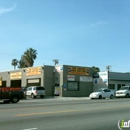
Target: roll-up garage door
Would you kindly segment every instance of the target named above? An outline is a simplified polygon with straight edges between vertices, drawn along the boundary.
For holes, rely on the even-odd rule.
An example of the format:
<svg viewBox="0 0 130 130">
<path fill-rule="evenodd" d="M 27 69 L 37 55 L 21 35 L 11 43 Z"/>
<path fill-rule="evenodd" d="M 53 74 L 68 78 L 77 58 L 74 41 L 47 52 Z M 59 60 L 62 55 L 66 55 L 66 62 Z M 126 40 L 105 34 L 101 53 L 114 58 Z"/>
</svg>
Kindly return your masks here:
<svg viewBox="0 0 130 130">
<path fill-rule="evenodd" d="M 41 79 L 39 78 L 37 79 L 27 79 L 27 86 L 41 86 Z"/>
</svg>

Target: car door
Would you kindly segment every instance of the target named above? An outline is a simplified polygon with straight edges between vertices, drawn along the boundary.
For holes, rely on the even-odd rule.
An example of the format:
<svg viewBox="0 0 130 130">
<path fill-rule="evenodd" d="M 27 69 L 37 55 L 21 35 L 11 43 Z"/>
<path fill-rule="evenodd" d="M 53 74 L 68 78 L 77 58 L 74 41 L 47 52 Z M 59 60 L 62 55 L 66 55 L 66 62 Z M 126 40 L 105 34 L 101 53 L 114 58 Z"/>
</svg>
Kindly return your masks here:
<svg viewBox="0 0 130 130">
<path fill-rule="evenodd" d="M 32 87 L 28 87 L 26 93 L 26 95 L 30 96 L 32 91 Z"/>
<path fill-rule="evenodd" d="M 102 95 L 102 96 L 106 98 L 107 96 L 107 89 L 104 89 Z"/>
<path fill-rule="evenodd" d="M 112 91 L 108 89 L 107 90 L 107 98 L 111 98 L 110 97 L 112 93 Z"/>
</svg>

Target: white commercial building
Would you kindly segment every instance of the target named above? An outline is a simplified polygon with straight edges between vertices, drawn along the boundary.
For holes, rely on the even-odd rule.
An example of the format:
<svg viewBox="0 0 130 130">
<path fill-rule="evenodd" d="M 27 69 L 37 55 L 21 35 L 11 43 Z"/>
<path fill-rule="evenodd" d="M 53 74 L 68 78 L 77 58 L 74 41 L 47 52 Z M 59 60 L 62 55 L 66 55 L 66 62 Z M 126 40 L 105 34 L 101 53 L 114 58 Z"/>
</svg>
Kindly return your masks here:
<svg viewBox="0 0 130 130">
<path fill-rule="evenodd" d="M 93 79 L 93 90 L 96 91 L 100 88 L 108 88 L 113 90 L 114 91 L 118 90 L 123 86 L 127 85 L 130 86 L 130 73 L 126 73 L 114 72 L 105 71 L 103 72 L 98 72 L 98 76 Z"/>
</svg>

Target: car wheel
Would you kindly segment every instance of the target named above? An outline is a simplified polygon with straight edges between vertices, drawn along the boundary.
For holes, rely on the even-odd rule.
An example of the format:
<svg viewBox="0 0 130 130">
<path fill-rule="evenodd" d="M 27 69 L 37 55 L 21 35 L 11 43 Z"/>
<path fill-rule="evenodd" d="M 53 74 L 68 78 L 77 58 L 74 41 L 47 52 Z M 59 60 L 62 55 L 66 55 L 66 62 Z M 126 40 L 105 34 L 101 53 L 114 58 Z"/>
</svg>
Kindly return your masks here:
<svg viewBox="0 0 130 130">
<path fill-rule="evenodd" d="M 33 99 L 35 98 L 35 97 L 33 93 L 31 95 L 32 100 Z"/>
<path fill-rule="evenodd" d="M 127 92 L 126 97 L 127 98 L 129 98 L 129 94 Z"/>
<path fill-rule="evenodd" d="M 16 103 L 19 102 L 19 98 L 17 96 L 13 96 L 11 100 L 12 103 Z"/>
<path fill-rule="evenodd" d="M 102 99 L 102 97 L 103 96 L 99 95 L 99 99 Z"/>
<path fill-rule="evenodd" d="M 113 99 L 115 97 L 112 95 L 111 94 L 110 99 Z"/>
</svg>

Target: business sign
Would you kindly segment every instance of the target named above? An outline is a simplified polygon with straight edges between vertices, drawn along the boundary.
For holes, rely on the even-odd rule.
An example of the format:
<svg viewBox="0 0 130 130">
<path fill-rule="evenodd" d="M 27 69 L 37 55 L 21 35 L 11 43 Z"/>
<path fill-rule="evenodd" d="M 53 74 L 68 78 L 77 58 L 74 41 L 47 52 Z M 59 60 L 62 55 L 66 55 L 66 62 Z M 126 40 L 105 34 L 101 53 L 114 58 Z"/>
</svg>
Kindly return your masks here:
<svg viewBox="0 0 130 130">
<path fill-rule="evenodd" d="M 74 81 L 75 80 L 75 76 L 73 75 L 69 75 L 67 77 L 69 82 L 70 81 Z"/>
<path fill-rule="evenodd" d="M 88 76 L 80 76 L 80 81 L 83 82 L 92 82 L 92 77 Z"/>
<path fill-rule="evenodd" d="M 10 73 L 10 79 L 21 79 L 22 75 L 22 72 L 12 72 L 14 73 Z"/>
<path fill-rule="evenodd" d="M 26 71 L 26 76 L 30 76 L 37 75 L 41 74 L 42 70 L 42 68 L 40 67 L 35 67 L 31 68 L 27 68 Z"/>
<path fill-rule="evenodd" d="M 89 75 L 89 68 L 75 67 L 68 67 L 68 74 L 79 75 Z"/>
<path fill-rule="evenodd" d="M 0 77 L 0 86 L 2 86 L 2 77 Z"/>
</svg>

